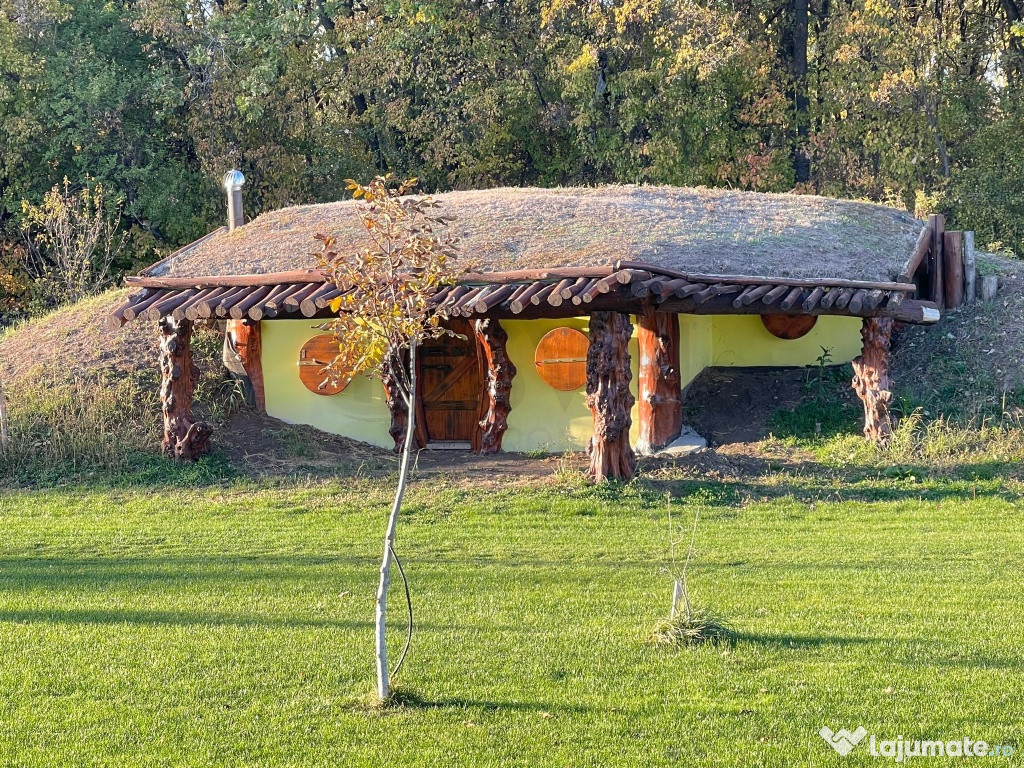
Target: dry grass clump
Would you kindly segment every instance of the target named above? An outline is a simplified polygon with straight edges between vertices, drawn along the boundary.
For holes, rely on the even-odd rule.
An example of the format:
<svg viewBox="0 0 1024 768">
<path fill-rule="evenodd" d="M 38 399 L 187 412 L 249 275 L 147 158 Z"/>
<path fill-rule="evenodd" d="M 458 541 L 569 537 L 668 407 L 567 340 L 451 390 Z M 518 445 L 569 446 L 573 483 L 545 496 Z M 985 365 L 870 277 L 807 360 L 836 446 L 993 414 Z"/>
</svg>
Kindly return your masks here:
<svg viewBox="0 0 1024 768">
<path fill-rule="evenodd" d="M 713 612 L 705 608 L 695 606 L 686 611 L 680 611 L 675 617 L 661 620 L 653 627 L 650 637 L 650 643 L 654 645 L 669 646 L 695 645 L 728 643 L 733 640 L 734 634 L 731 628 Z"/>
<path fill-rule="evenodd" d="M 874 204 L 803 195 L 754 193 L 719 189 L 618 185 L 587 188 L 511 188 L 443 193 L 434 196 L 461 241 L 467 267 L 487 271 L 566 266 L 609 265 L 622 258 L 690 272 L 803 277 L 837 277 L 884 281 L 893 278 L 907 262 L 923 224 L 904 212 Z M 157 267 L 154 275 L 189 276 L 277 272 L 315 266 L 315 233 L 334 234 L 343 250 L 355 252 L 371 247 L 353 200 L 328 204 L 299 206 L 266 213 L 234 231 L 218 233 Z"/>
</svg>

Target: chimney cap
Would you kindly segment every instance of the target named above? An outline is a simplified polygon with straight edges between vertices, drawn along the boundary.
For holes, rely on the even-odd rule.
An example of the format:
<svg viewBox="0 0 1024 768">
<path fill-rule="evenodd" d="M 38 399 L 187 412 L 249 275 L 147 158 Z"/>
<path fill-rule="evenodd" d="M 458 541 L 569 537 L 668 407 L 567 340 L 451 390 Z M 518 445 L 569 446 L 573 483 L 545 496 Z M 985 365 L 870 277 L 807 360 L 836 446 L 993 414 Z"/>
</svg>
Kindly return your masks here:
<svg viewBox="0 0 1024 768">
<path fill-rule="evenodd" d="M 230 192 L 240 189 L 245 184 L 245 177 L 239 170 L 233 169 L 226 173 L 222 182 L 225 189 Z"/>
</svg>

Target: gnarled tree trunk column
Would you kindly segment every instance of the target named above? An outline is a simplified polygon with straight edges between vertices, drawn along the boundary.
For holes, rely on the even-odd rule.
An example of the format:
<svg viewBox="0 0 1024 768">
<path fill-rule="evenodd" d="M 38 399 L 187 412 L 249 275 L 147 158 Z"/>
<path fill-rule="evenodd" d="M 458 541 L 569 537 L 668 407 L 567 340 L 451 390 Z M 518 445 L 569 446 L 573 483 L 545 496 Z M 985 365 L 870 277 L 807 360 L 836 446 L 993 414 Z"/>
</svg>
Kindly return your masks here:
<svg viewBox="0 0 1024 768">
<path fill-rule="evenodd" d="M 162 381 L 160 394 L 164 424 L 164 437 L 162 443 L 164 453 L 182 461 L 193 461 L 208 451 L 212 428 L 207 422 L 193 422 L 191 411 L 193 394 L 200 375 L 194 364 L 191 348 L 192 322 L 186 319 L 176 320 L 168 316 L 160 319 L 160 365 Z"/>
<path fill-rule="evenodd" d="M 864 434 L 870 440 L 884 447 L 889 441 L 892 429 L 889 405 L 893 396 L 890 390 L 889 366 L 891 337 L 894 321 L 890 318 L 865 318 L 862 327 L 862 354 L 852 361 L 854 372 L 852 386 L 863 403 L 865 414 Z"/>
<path fill-rule="evenodd" d="M 611 311 L 590 313 L 590 345 L 587 356 L 587 403 L 593 415 L 594 430 L 588 449 L 591 461 L 589 474 L 596 483 L 609 479 L 627 480 L 635 473 L 636 458 L 629 442 L 629 432 L 631 424 L 631 409 L 636 401 L 628 386 L 632 377 L 628 345 L 632 332 L 629 315 Z"/>
<path fill-rule="evenodd" d="M 261 412 L 266 412 L 265 390 L 261 359 L 262 355 L 261 323 L 247 318 L 241 320 L 235 319 L 228 321 L 227 330 L 233 340 L 233 348 L 236 352 L 243 370 L 251 385 L 254 404 Z"/>
<path fill-rule="evenodd" d="M 638 416 L 639 424 L 637 451 L 642 454 L 653 453 L 667 445 L 679 436 L 682 426 L 682 401 L 679 347 L 679 322 L 677 314 L 658 312 L 648 306 L 638 318 L 639 366 L 638 384 L 639 400 Z"/>
<path fill-rule="evenodd" d="M 408 352 L 403 352 L 397 358 L 392 354 L 389 358 L 389 364 L 385 366 L 381 378 L 385 396 L 385 401 L 391 415 L 391 424 L 389 432 L 395 442 L 394 452 L 398 453 L 402 452 L 406 436 L 406 426 L 408 422 L 408 408 L 394 372 L 392 370 L 392 364 L 400 364 L 408 367 Z M 424 448 L 426 444 L 425 421 L 417 393 L 415 397 L 417 408 L 415 423 L 415 433 L 412 446 L 415 451 Z"/>
<path fill-rule="evenodd" d="M 506 344 L 508 336 L 497 319 L 479 319 L 473 324 L 482 368 L 481 379 L 485 384 L 479 428 L 474 432 L 472 446 L 475 452 L 483 454 L 497 453 L 501 450 L 502 438 L 507 429 L 507 419 L 511 410 L 510 395 L 513 380 L 518 370 L 508 357 Z"/>
</svg>

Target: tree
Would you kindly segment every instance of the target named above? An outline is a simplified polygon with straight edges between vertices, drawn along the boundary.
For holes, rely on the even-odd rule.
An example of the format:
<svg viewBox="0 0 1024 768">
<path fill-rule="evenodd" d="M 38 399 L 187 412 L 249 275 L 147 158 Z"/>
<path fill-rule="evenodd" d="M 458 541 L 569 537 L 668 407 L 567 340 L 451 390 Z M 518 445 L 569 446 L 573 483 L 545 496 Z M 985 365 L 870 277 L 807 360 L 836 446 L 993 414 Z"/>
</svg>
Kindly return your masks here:
<svg viewBox="0 0 1024 768">
<path fill-rule="evenodd" d="M 407 420 L 396 492 L 387 522 L 376 602 L 376 665 L 378 698 L 385 702 L 391 694 L 386 644 L 386 613 L 391 561 L 397 559 L 395 552 L 396 527 L 406 487 L 416 425 L 417 351 L 422 342 L 449 334 L 431 300 L 438 288 L 456 280 L 457 241 L 447 229 L 448 220 L 436 212 L 437 203 L 428 197 L 410 196 L 417 182 L 411 179 L 398 183 L 390 175 L 378 176 L 367 185 L 346 181 L 355 198 L 365 201 L 359 210 L 368 237 L 367 248 L 355 253 L 343 250 L 331 236 L 317 235 L 323 246 L 318 258 L 329 279 L 345 292 L 331 306 L 340 316 L 330 324 L 339 346 L 338 354 L 324 372 L 332 380 L 362 373 L 387 379 L 406 406 Z"/>
<path fill-rule="evenodd" d="M 78 301 L 105 288 L 111 276 L 111 268 L 126 243 L 126 235 L 120 230 L 121 200 L 110 202 L 102 183 L 87 184 L 79 191 L 73 191 L 69 180 L 65 178 L 62 187 L 56 185 L 45 195 L 42 206 L 22 203 L 26 225 L 25 235 L 27 260 L 26 271 L 42 288 L 45 296 L 54 303 Z"/>
</svg>

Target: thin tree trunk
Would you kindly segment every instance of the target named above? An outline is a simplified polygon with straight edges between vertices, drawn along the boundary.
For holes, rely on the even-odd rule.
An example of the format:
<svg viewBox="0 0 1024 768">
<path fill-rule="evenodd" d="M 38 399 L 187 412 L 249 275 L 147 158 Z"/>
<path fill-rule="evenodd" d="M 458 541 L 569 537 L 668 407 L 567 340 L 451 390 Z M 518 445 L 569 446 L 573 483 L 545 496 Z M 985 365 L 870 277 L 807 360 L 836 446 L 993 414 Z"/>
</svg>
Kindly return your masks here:
<svg viewBox="0 0 1024 768">
<path fill-rule="evenodd" d="M 376 601 L 376 654 L 378 697 L 381 701 L 387 700 L 391 694 L 386 645 L 386 618 L 387 594 L 390 581 L 390 567 L 398 517 L 405 492 L 415 432 L 417 372 L 416 347 L 415 341 L 410 347 L 409 361 L 410 383 L 410 391 L 407 395 L 408 417 L 397 488 L 396 493 L 389 517 L 385 540 Z"/>
<path fill-rule="evenodd" d="M 9 435 L 6 402 L 4 396 L 2 382 L 0 382 L 0 453 L 6 453 L 9 447 Z"/>
</svg>

